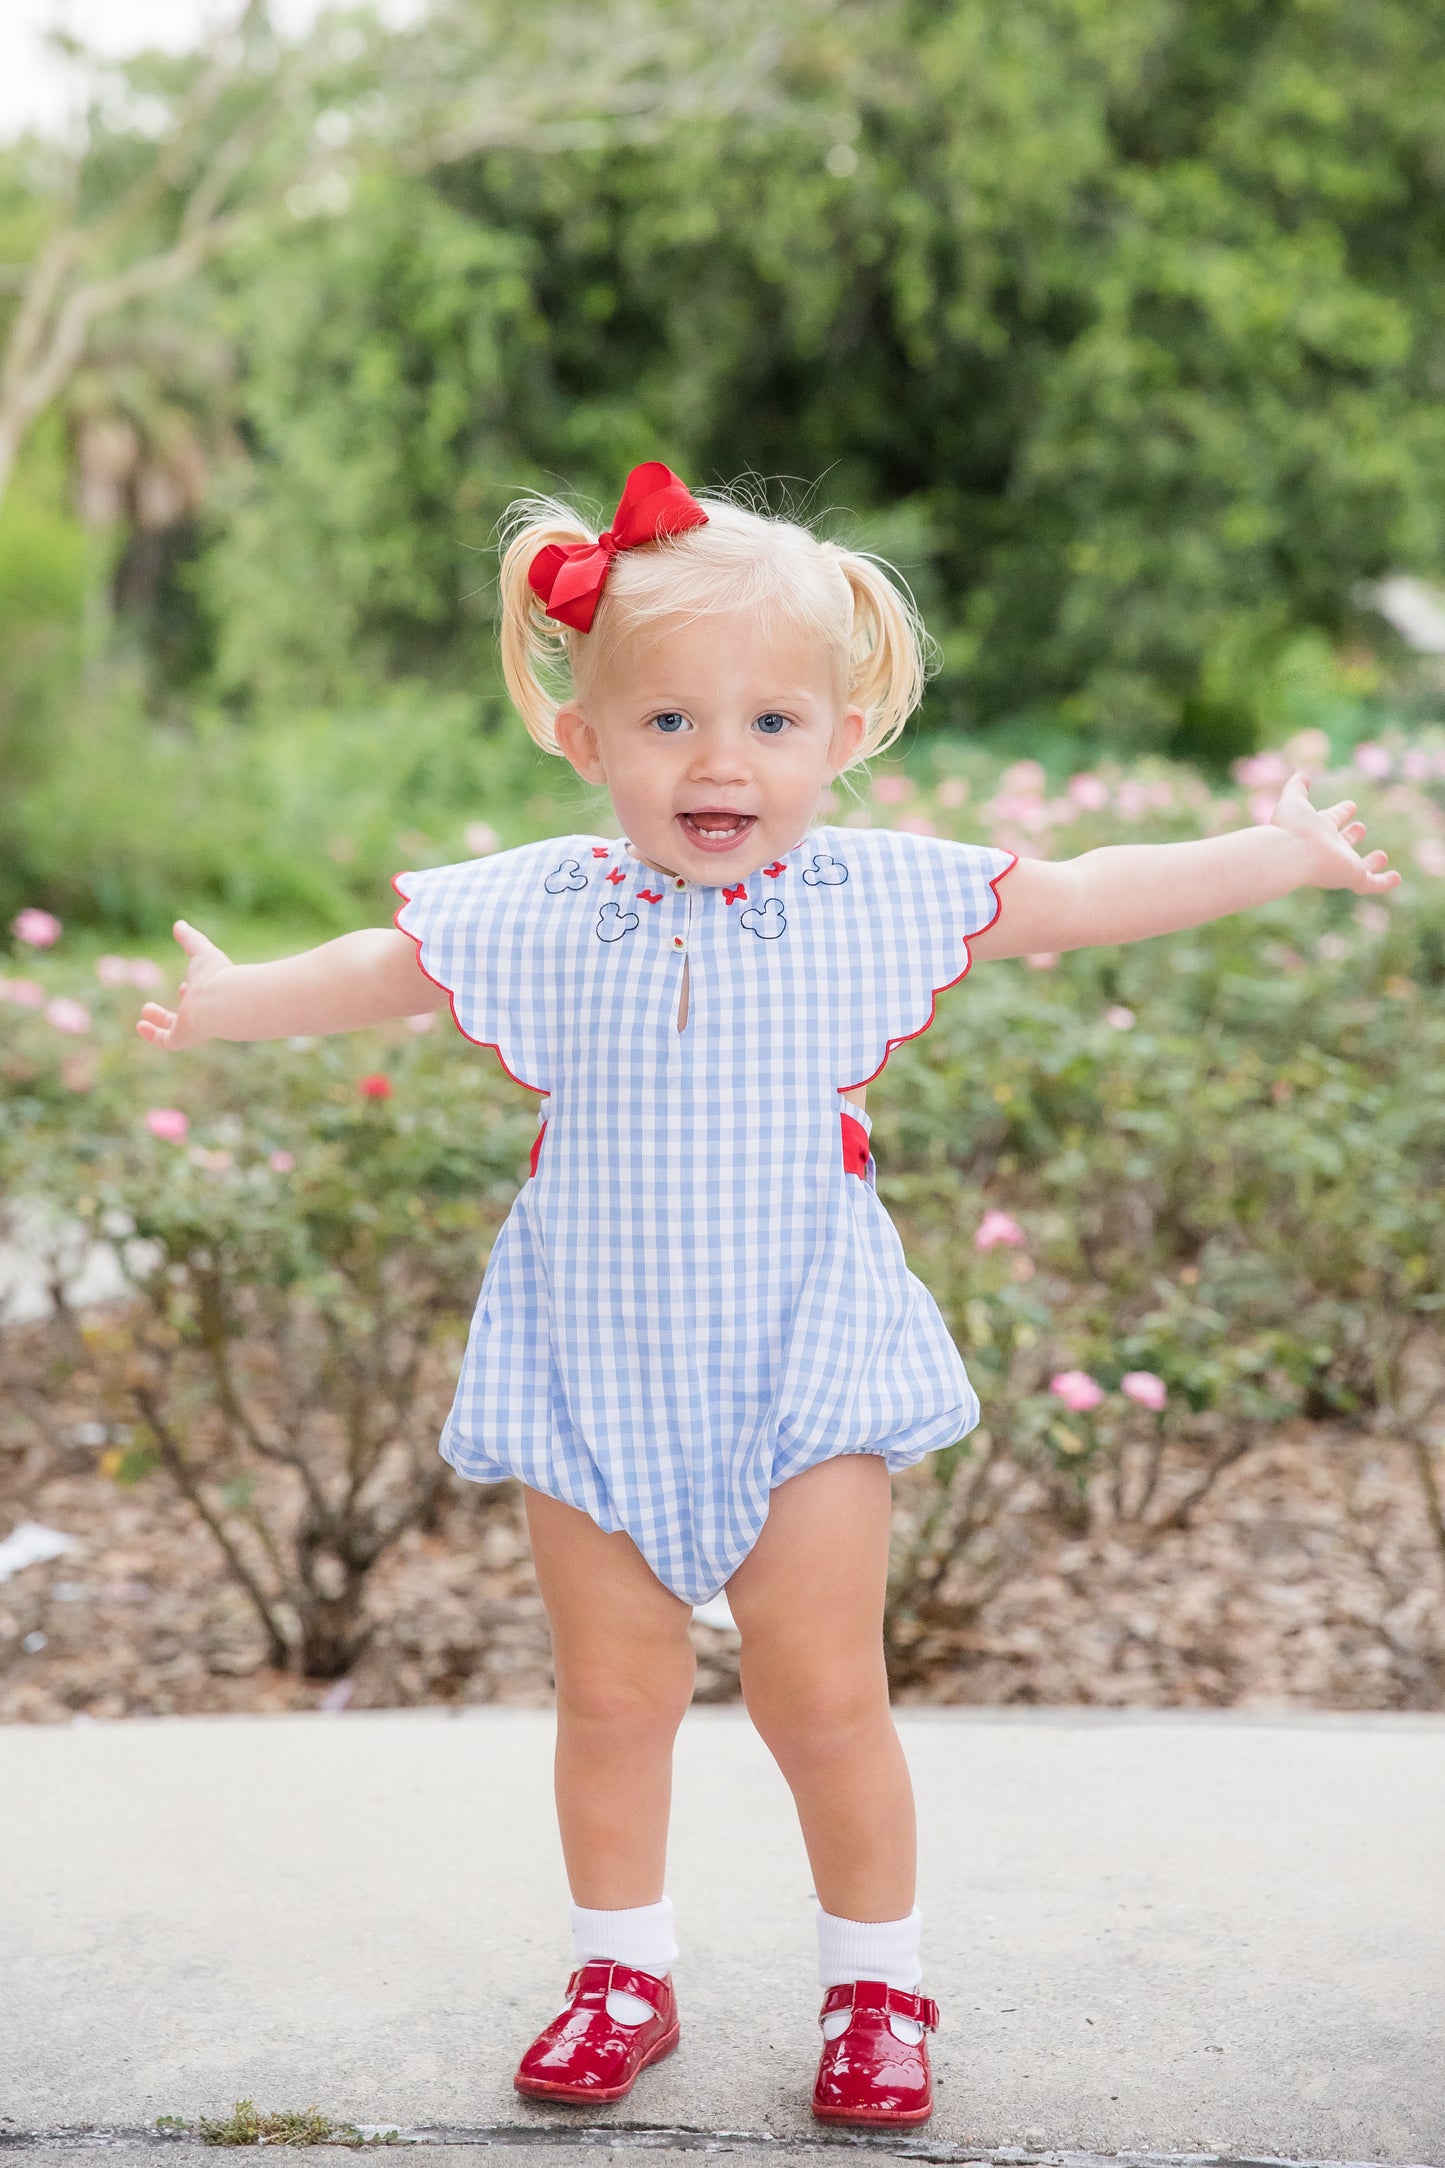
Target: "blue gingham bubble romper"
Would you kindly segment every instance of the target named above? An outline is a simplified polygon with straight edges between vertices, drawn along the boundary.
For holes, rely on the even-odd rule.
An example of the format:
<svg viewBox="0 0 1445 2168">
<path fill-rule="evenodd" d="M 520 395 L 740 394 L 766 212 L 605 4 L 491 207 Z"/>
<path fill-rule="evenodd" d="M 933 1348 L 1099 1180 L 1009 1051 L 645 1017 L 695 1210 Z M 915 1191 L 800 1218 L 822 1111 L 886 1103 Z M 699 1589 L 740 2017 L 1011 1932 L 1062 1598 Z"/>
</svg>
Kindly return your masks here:
<svg viewBox="0 0 1445 2168">
<path fill-rule="evenodd" d="M 541 1152 L 490 1255 L 441 1452 L 464 1477 L 491 1483 L 510 1475 L 631 1537 L 662 1582 L 691 1604 L 713 1597 L 756 1542 L 776 1485 L 839 1454 L 876 1453 L 894 1470 L 962 1437 L 978 1420 L 978 1402 L 932 1297 L 907 1268 L 898 1236 L 870 1181 L 844 1168 L 839 1092 L 875 1077 L 893 1046 L 931 1023 L 935 993 L 968 970 L 967 938 L 992 923 L 1012 853 L 907 833 L 822 827 L 743 883 L 709 886 L 653 872 L 615 840 L 578 834 L 397 878 L 397 925 L 417 941 L 422 969 L 449 992 L 460 1030 L 496 1050 L 511 1076 L 545 1096 Z M 685 958 L 690 992 L 685 1029 L 677 1023 Z"/>
</svg>

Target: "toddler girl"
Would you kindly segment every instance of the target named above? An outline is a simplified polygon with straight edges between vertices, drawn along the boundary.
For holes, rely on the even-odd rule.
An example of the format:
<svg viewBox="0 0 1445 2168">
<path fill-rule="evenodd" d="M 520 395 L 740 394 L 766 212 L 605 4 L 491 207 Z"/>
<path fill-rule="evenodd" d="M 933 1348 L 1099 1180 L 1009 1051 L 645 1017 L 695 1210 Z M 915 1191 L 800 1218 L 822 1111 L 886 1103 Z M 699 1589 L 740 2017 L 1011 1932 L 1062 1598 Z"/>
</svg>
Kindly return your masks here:
<svg viewBox="0 0 1445 2168">
<path fill-rule="evenodd" d="M 692 1690 L 691 1608 L 725 1589 L 741 1638 L 743 1698 L 794 1794 L 815 1883 L 824 2042 L 812 2107 L 824 2121 L 920 2124 L 932 2109 L 926 2036 L 938 2017 L 922 1986 L 910 1780 L 890 1714 L 881 1636 L 892 1473 L 971 1430 L 979 1406 L 934 1302 L 913 1276 L 873 1185 L 863 1090 L 975 959 L 1122 942 L 1193 925 L 1311 884 L 1377 892 L 1397 881 L 1380 851 L 1361 858 L 1353 803 L 1315 810 L 1300 776 L 1287 784 L 1271 824 L 1187 844 L 1105 848 L 1061 864 L 915 835 L 816 824 L 831 780 L 896 738 L 923 690 L 921 627 L 880 564 L 717 496 L 699 502 L 664 465 L 634 470 L 611 529 L 595 539 L 563 506 L 523 506 L 501 571 L 502 653 L 509 691 L 534 739 L 609 793 L 625 838 L 575 834 L 397 878 L 397 928 L 357 932 L 283 962 L 238 968 L 184 921 L 175 930 L 189 962 L 177 1012 L 148 1003 L 137 1029 L 157 1046 L 340 1031 L 449 1004 L 459 1028 L 542 1100 L 531 1174 L 492 1250 L 441 1451 L 466 1478 L 520 1480 L 556 1657 L 556 1789 L 577 1960 L 562 2009 L 525 2053 L 514 2082 L 528 2096 L 590 2104 L 617 2100 L 677 2042 L 672 1906 L 663 1891 L 672 1743 Z"/>
</svg>

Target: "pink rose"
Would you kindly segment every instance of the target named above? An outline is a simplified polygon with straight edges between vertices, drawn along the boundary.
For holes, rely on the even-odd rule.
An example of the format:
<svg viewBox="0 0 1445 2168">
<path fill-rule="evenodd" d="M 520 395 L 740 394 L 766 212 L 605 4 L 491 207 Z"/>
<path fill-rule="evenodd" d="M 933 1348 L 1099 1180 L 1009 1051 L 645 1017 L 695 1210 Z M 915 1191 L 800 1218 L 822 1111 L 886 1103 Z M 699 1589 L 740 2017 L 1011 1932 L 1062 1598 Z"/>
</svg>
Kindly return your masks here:
<svg viewBox="0 0 1445 2168">
<path fill-rule="evenodd" d="M 946 777 L 938 785 L 936 795 L 939 804 L 948 808 L 958 808 L 967 802 L 970 794 L 970 787 L 966 779 L 959 777 Z"/>
<path fill-rule="evenodd" d="M 130 958 L 127 964 L 127 973 L 130 984 L 140 989 L 153 990 L 165 984 L 165 975 L 160 966 L 148 957 Z"/>
<path fill-rule="evenodd" d="M 1092 1376 L 1079 1370 L 1057 1373 L 1050 1381 L 1050 1391 L 1062 1400 L 1070 1411 L 1076 1413 L 1090 1412 L 1098 1406 L 1105 1397 L 1103 1389 Z"/>
<path fill-rule="evenodd" d="M 129 983 L 129 966 L 126 958 L 113 954 L 105 954 L 96 959 L 95 972 L 98 981 L 104 986 L 113 988 Z"/>
<path fill-rule="evenodd" d="M 1235 761 L 1230 772 L 1240 784 L 1250 790 L 1277 789 L 1287 781 L 1292 771 L 1289 761 L 1279 752 L 1269 751 Z"/>
<path fill-rule="evenodd" d="M 875 802 L 886 804 L 903 803 L 915 794 L 915 786 L 907 776 L 895 772 L 878 776 L 873 782 L 872 793 Z"/>
<path fill-rule="evenodd" d="M 1122 1005 L 1113 1005 L 1104 1012 L 1104 1020 L 1111 1028 L 1121 1031 L 1132 1030 L 1136 1021 L 1135 1015 L 1132 1010 Z"/>
<path fill-rule="evenodd" d="M 46 1018 L 56 1030 L 69 1035 L 80 1035 L 90 1030 L 91 1020 L 89 1013 L 82 1004 L 66 997 L 56 997 L 47 1003 L 45 1011 Z"/>
<path fill-rule="evenodd" d="M 11 931 L 22 943 L 35 948 L 48 948 L 59 940 L 63 929 L 61 921 L 43 909 L 29 907 L 21 910 L 11 924 Z"/>
<path fill-rule="evenodd" d="M 1059 952 L 1030 952 L 1025 955 L 1025 960 L 1029 967 L 1036 970 L 1051 970 L 1057 967 L 1060 959 Z"/>
<path fill-rule="evenodd" d="M 487 855 L 498 850 L 500 840 L 495 830 L 486 822 L 475 822 L 468 825 L 464 831 L 464 841 L 468 852 L 475 856 Z"/>
<path fill-rule="evenodd" d="M 896 823 L 897 830 L 925 836 L 937 835 L 937 828 L 933 821 L 923 814 L 901 816 Z"/>
<path fill-rule="evenodd" d="M 1161 1411 L 1167 1403 L 1168 1391 L 1166 1384 L 1158 1375 L 1147 1371 L 1135 1371 L 1123 1375 L 1120 1388 L 1125 1396 L 1138 1404 L 1155 1412 Z"/>
<path fill-rule="evenodd" d="M 1039 794 L 1045 789 L 1047 780 L 1046 772 L 1039 762 L 1026 759 L 1012 763 L 1003 771 L 1000 781 L 1003 790 Z"/>
<path fill-rule="evenodd" d="M 1386 747 L 1372 741 L 1365 741 L 1356 746 L 1353 756 L 1354 765 L 1361 774 L 1372 780 L 1382 780 L 1393 772 L 1393 757 Z"/>
<path fill-rule="evenodd" d="M 171 1108 L 157 1108 L 149 1111 L 145 1118 L 147 1127 L 154 1136 L 165 1142 L 180 1143 L 188 1132 L 188 1117 L 184 1112 Z"/>
<path fill-rule="evenodd" d="M 12 1005 L 30 1009 L 39 1009 L 44 1007 L 46 999 L 44 989 L 35 982 L 24 979 L 8 981 L 7 998 Z"/>
<path fill-rule="evenodd" d="M 1253 792 L 1248 799 L 1247 804 L 1250 819 L 1256 825 L 1267 825 L 1271 824 L 1278 801 L 1277 793 L 1271 790 Z"/>
<path fill-rule="evenodd" d="M 1017 1249 L 1026 1245 L 1026 1235 L 1015 1219 L 1007 1213 L 996 1209 L 990 1209 L 985 1214 L 974 1236 L 975 1247 L 981 1251 L 987 1251 L 1001 1245 Z"/>
<path fill-rule="evenodd" d="M 365 1076 L 359 1081 L 358 1088 L 361 1095 L 367 1098 L 379 1100 L 389 1099 L 393 1094 L 393 1086 L 389 1077 L 381 1072 Z"/>
<path fill-rule="evenodd" d="M 406 1020 L 408 1030 L 415 1035 L 424 1035 L 433 1030 L 437 1021 L 437 1012 L 421 1012 L 409 1016 Z"/>
<path fill-rule="evenodd" d="M 1109 799 L 1108 787 L 1101 777 L 1085 771 L 1071 777 L 1067 787 L 1069 797 L 1075 805 L 1086 811 L 1098 811 L 1107 806 Z"/>
<path fill-rule="evenodd" d="M 1435 836 L 1426 836 L 1418 840 L 1414 846 L 1415 861 L 1422 871 L 1433 877 L 1445 875 L 1445 840 Z"/>
</svg>

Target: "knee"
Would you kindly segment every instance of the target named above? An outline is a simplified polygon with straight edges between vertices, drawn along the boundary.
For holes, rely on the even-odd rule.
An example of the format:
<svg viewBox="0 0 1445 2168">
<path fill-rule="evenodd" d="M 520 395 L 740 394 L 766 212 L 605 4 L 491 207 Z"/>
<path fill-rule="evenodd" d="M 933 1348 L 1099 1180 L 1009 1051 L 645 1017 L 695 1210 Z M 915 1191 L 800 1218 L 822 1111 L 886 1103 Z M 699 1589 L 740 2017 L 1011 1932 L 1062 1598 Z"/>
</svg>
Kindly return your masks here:
<svg viewBox="0 0 1445 2168">
<path fill-rule="evenodd" d="M 756 1728 L 778 1760 L 797 1758 L 820 1761 L 846 1755 L 881 1727 L 892 1726 L 886 1679 L 881 1666 L 870 1663 L 851 1669 L 843 1667 L 792 1669 L 780 1676 L 755 1665 L 750 1675 L 745 1661 L 743 1671 L 744 1698 Z"/>
<path fill-rule="evenodd" d="M 690 1702 L 695 1676 L 695 1660 L 689 1643 L 677 1648 L 650 1652 L 645 1662 L 601 1661 L 592 1652 L 576 1661 L 558 1660 L 556 1668 L 558 1718 L 574 1730 L 585 1731 L 617 1748 L 640 1747 L 673 1737 Z"/>
</svg>

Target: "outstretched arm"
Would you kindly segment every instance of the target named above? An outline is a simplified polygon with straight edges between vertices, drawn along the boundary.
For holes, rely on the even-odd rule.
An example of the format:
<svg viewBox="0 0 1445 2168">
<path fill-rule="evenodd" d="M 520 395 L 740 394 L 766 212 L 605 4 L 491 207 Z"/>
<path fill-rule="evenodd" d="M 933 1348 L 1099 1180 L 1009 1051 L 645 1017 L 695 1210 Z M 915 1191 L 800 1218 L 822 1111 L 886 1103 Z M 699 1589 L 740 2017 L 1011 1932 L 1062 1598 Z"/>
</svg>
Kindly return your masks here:
<svg viewBox="0 0 1445 2168">
<path fill-rule="evenodd" d="M 415 940 L 392 927 L 355 931 L 294 957 L 259 965 L 234 965 L 207 936 L 180 920 L 172 930 L 189 960 L 176 1011 L 147 1002 L 135 1027 L 139 1034 L 157 1046 L 177 1051 L 212 1039 L 253 1040 L 330 1034 L 447 1006 L 448 995 L 421 972 Z"/>
<path fill-rule="evenodd" d="M 1171 844 L 1108 846 L 1059 863 L 1024 859 L 1010 871 L 1003 888 L 1003 909 L 992 927 L 969 941 L 975 958 L 999 958 L 1128 942 L 1197 925 L 1281 897 L 1302 886 L 1345 887 L 1363 894 L 1380 893 L 1400 882 L 1382 850 L 1360 857 L 1357 847 L 1366 833 L 1351 800 L 1320 810 L 1312 805 L 1304 776 L 1297 774 L 1285 785 L 1270 824 L 1215 837 Z"/>
</svg>

